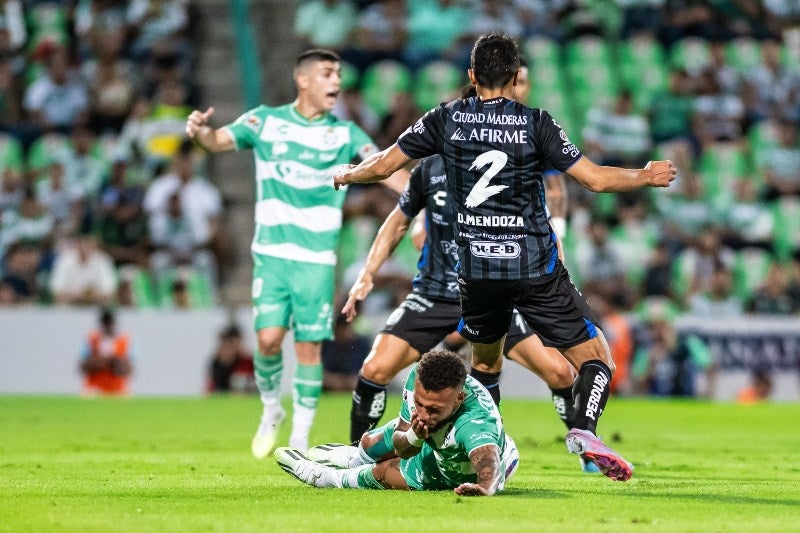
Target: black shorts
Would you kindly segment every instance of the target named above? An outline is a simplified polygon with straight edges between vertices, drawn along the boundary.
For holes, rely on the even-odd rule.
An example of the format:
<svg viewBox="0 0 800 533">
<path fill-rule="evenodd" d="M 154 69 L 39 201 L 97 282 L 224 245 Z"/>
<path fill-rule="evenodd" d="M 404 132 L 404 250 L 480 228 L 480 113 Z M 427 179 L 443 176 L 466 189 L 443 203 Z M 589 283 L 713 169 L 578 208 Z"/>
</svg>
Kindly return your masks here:
<svg viewBox="0 0 800 533">
<path fill-rule="evenodd" d="M 410 346 L 421 354 L 425 353 L 437 345 L 448 335 L 457 330 L 461 319 L 461 306 L 459 302 L 454 300 L 430 298 L 412 292 L 406 299 L 388 318 L 385 326 L 380 332 L 393 335 L 407 342 Z M 514 318 L 510 324 L 504 350 L 505 355 L 519 342 L 534 334 L 523 318 L 515 313 Z"/>
<path fill-rule="evenodd" d="M 553 273 L 539 278 L 518 280 L 459 280 L 463 321 L 459 325 L 459 332 L 469 341 L 487 344 L 497 342 L 508 330 L 515 307 L 545 346 L 567 349 L 597 336 L 596 320 L 585 299 L 576 289 L 561 262 L 557 261 Z"/>
</svg>

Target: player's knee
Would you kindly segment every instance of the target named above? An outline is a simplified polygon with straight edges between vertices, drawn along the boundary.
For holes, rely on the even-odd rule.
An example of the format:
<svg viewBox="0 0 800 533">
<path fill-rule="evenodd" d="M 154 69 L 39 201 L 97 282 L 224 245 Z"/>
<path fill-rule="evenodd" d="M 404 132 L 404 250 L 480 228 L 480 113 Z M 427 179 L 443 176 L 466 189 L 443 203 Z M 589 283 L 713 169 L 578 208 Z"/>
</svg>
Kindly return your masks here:
<svg viewBox="0 0 800 533">
<path fill-rule="evenodd" d="M 386 365 L 369 357 L 363 364 L 360 373 L 363 378 L 373 383 L 384 385 L 388 383 L 394 376 L 394 370 Z"/>
<path fill-rule="evenodd" d="M 282 340 L 282 336 L 271 332 L 260 331 L 258 334 L 258 348 L 260 353 L 264 356 L 270 356 L 279 354 L 281 352 Z"/>
<path fill-rule="evenodd" d="M 573 368 L 565 358 L 564 360 L 564 364 L 560 364 L 553 367 L 547 377 L 548 385 L 552 388 L 564 388 L 570 386 L 574 381 L 576 374 Z"/>
</svg>

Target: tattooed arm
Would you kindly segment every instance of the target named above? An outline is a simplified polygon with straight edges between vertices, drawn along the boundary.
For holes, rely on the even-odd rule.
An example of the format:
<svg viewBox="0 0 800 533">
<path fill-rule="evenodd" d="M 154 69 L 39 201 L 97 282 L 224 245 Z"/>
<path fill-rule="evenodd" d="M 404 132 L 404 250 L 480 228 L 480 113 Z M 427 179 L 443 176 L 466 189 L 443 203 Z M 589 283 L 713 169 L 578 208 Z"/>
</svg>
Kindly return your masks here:
<svg viewBox="0 0 800 533">
<path fill-rule="evenodd" d="M 454 489 L 454 493 L 464 496 L 492 496 L 496 491 L 501 479 L 501 465 L 498 445 L 485 445 L 474 449 L 470 454 L 470 458 L 473 468 L 477 474 L 477 483 L 464 483 Z"/>
</svg>

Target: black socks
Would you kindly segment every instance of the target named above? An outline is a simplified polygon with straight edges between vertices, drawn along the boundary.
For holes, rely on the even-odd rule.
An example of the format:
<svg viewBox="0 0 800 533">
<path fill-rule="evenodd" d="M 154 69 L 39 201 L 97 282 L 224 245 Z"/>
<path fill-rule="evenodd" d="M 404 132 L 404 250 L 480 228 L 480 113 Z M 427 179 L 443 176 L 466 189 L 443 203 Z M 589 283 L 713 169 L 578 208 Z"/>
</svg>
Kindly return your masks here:
<svg viewBox="0 0 800 533">
<path fill-rule="evenodd" d="M 560 389 L 551 389 L 553 405 L 560 419 L 564 422 L 568 429 L 572 428 L 575 415 L 575 406 L 573 394 L 573 385 Z"/>
<path fill-rule="evenodd" d="M 369 381 L 360 376 L 353 394 L 350 417 L 351 418 L 350 435 L 351 442 L 357 443 L 365 432 L 375 427 L 385 412 L 386 406 L 386 386 L 377 384 Z"/>
<path fill-rule="evenodd" d="M 500 402 L 500 393 L 499 382 L 500 372 L 494 373 L 480 371 L 474 368 L 470 368 L 470 375 L 473 377 L 487 389 L 491 396 L 495 404 L 499 406 Z"/>
<path fill-rule="evenodd" d="M 609 367 L 603 362 L 599 360 L 591 360 L 582 365 L 573 387 L 576 410 L 572 426 L 579 429 L 585 429 L 595 433 L 598 419 L 601 415 L 609 397 L 611 374 Z"/>
</svg>

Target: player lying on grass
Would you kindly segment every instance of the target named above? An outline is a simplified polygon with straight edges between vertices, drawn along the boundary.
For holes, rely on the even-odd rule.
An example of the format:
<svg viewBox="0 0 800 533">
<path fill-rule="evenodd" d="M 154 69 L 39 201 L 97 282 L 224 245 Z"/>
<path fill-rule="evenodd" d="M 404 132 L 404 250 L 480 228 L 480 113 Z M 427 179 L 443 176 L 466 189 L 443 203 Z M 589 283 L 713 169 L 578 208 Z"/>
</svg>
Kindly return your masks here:
<svg viewBox="0 0 800 533">
<path fill-rule="evenodd" d="M 434 350 L 425 354 L 411 372 L 405 386 L 399 417 L 381 427 L 364 434 L 358 447 L 325 445 L 312 449 L 309 453 L 321 462 L 315 461 L 294 448 L 278 448 L 275 453 L 276 460 L 283 469 L 305 483 L 320 488 L 363 488 L 409 490 L 451 490 L 463 496 L 490 496 L 502 488 L 516 470 L 519 458 L 514 442 L 504 431 L 501 417 L 488 391 L 466 372 L 466 367 L 458 355 L 446 350 Z M 345 468 L 335 468 L 331 463 Z"/>
</svg>

